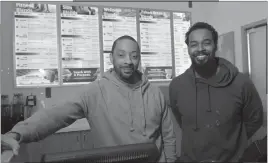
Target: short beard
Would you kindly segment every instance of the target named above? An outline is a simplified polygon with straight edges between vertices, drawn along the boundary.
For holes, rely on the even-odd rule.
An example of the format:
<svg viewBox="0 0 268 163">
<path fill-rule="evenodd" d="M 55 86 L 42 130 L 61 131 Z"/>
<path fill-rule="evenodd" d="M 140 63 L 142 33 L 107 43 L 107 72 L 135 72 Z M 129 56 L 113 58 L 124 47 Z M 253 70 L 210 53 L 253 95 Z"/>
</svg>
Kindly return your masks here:
<svg viewBox="0 0 268 163">
<path fill-rule="evenodd" d="M 205 63 L 201 65 L 200 64 L 196 64 L 193 60 L 192 58 L 192 66 L 195 72 L 197 72 L 201 77 L 208 78 L 215 74 L 217 70 L 218 63 L 217 59 L 213 57 L 209 57 L 208 61 Z"/>
<path fill-rule="evenodd" d="M 213 60 L 210 56 L 209 57 L 206 63 L 202 64 L 200 64 L 196 63 L 194 58 L 191 58 L 192 62 L 192 64 L 193 68 L 198 69 L 202 69 L 209 68 Z"/>
<path fill-rule="evenodd" d="M 138 73 L 136 69 L 134 70 L 131 76 L 128 77 L 130 78 L 126 78 L 122 75 L 120 70 L 114 67 L 114 70 L 116 74 L 120 79 L 121 80 L 124 82 L 128 83 L 129 84 L 134 84 L 138 81 L 136 80 L 140 80 L 142 78 L 139 78 Z"/>
</svg>

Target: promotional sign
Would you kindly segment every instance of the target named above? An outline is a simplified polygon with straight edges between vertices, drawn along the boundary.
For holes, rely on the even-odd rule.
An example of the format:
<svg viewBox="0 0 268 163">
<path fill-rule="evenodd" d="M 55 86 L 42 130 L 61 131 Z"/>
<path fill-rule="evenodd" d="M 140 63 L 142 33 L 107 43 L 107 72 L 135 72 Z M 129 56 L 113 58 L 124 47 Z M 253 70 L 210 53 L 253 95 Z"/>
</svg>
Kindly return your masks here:
<svg viewBox="0 0 268 163">
<path fill-rule="evenodd" d="M 190 26 L 190 13 L 162 11 L 147 9 L 135 9 L 115 7 L 105 7 L 101 8 L 82 5 L 59 5 L 60 21 L 60 30 L 57 24 L 57 6 L 50 4 L 44 4 L 33 2 L 27 3 L 16 3 L 14 14 L 14 74 L 16 82 L 16 86 L 20 87 L 53 86 L 59 85 L 84 84 L 92 82 L 100 76 L 101 65 L 100 62 L 102 54 L 104 72 L 113 67 L 110 58 L 113 42 L 118 38 L 125 35 L 131 36 L 140 43 L 141 57 L 141 64 L 139 68 L 151 81 L 162 81 L 169 80 L 183 73 L 186 69 L 190 67 L 191 62 L 185 42 L 185 35 Z M 176 63 L 173 68 L 172 62 L 173 54 Z M 139 26 L 139 33 L 136 32 Z M 58 54 L 61 50 L 61 55 Z M 171 73 L 174 72 L 175 67 L 175 74 Z"/>
<path fill-rule="evenodd" d="M 14 15 L 15 34 L 14 43 L 14 54 L 15 66 L 16 86 L 31 86 L 54 85 L 59 85 L 58 76 L 58 72 L 59 64 L 58 66 L 59 57 L 58 53 L 57 32 L 56 5 L 33 3 L 16 3 Z M 49 74 L 52 73 L 53 78 L 47 78 L 47 74 Z"/>
<path fill-rule="evenodd" d="M 63 71 L 62 75 L 62 79 L 65 84 L 82 83 L 86 83 L 95 81 L 96 79 L 100 77 L 100 70 L 97 68 L 64 68 Z"/>
<path fill-rule="evenodd" d="M 149 80 L 167 79 L 172 79 L 172 67 L 162 67 L 158 68 L 152 67 L 146 67 L 146 70 L 145 68 L 144 72 L 147 76 Z"/>
<path fill-rule="evenodd" d="M 171 24 L 170 12 L 155 11 L 147 10 L 140 10 L 139 15 L 140 13 L 140 28 L 141 50 L 141 62 L 142 68 L 145 74 L 145 75 L 149 76 L 149 79 L 154 80 L 164 80 L 172 78 L 172 58 L 171 35 L 171 28 L 170 24 Z"/>
<path fill-rule="evenodd" d="M 58 74 L 58 69 L 19 69 L 21 70 L 16 70 L 16 82 L 18 86 L 32 86 L 49 85 L 56 85 L 59 83 Z"/>
<path fill-rule="evenodd" d="M 89 71 L 95 71 L 100 68 L 100 56 L 99 33 L 99 22 L 98 9 L 97 7 L 79 6 L 75 6 L 61 5 L 61 37 L 62 59 L 62 70 L 63 68 L 62 78 L 63 84 L 79 84 L 92 82 L 94 78 L 87 76 L 86 78 L 85 76 L 91 74 Z M 85 78 L 72 78 L 72 80 L 65 80 L 66 74 L 64 74 L 66 70 L 70 70 L 73 75 L 72 77 L 76 77 L 75 74 L 76 71 L 71 70 L 77 70 L 81 71 Z"/>
<path fill-rule="evenodd" d="M 191 60 L 188 53 L 187 46 L 185 42 L 185 35 L 188 30 L 190 27 L 190 14 L 188 13 L 182 13 L 174 12 L 173 15 L 173 21 L 174 27 L 173 25 L 174 33 L 174 41 L 175 61 L 175 75 L 177 76 L 185 72 L 185 70 L 189 68 L 191 65 Z"/>
<path fill-rule="evenodd" d="M 111 62 L 110 61 L 110 56 L 113 42 L 118 38 L 124 35 L 128 35 L 132 37 L 137 40 L 137 32 L 136 13 L 137 13 L 135 9 L 117 8 L 103 8 L 102 16 L 103 34 L 103 46 L 104 66 L 104 71 L 106 71 L 111 68 L 113 67 Z"/>
</svg>

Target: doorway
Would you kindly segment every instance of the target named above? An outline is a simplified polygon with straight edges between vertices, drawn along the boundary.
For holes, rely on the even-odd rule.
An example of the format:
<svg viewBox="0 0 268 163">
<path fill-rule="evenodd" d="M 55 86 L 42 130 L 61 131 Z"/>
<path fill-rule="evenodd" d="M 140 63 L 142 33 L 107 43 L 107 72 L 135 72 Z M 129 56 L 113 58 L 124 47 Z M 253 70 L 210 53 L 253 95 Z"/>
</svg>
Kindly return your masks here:
<svg viewBox="0 0 268 163">
<path fill-rule="evenodd" d="M 267 35 L 268 37 L 267 28 L 267 19 L 265 19 L 260 21 L 249 24 L 242 27 L 242 51 L 244 56 L 243 59 L 243 63 L 244 73 L 248 74 L 251 79 L 253 82 L 261 98 L 264 110 L 264 119 L 263 126 L 266 130 L 267 122 L 267 98 L 268 90 L 267 86 L 268 80 L 268 69 L 267 64 L 268 60 L 267 53 Z M 260 133 L 262 131 L 259 131 L 255 134 L 256 136 L 252 138 L 256 140 L 261 138 L 260 136 L 264 134 Z M 265 134 L 266 135 L 266 131 L 263 131 Z"/>
</svg>

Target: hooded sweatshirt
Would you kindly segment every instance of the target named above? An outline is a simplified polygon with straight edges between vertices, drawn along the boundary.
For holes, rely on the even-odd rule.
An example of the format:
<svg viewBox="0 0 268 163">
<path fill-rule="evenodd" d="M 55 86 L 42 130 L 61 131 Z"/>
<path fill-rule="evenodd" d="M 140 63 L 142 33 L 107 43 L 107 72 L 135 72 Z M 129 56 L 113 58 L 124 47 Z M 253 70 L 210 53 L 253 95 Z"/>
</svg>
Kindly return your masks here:
<svg viewBox="0 0 268 163">
<path fill-rule="evenodd" d="M 238 69 L 227 60 L 220 58 L 216 58 L 219 68 L 219 73 L 208 79 L 196 78 L 193 67 L 192 66 L 181 75 L 172 80 L 169 88 L 170 92 L 170 103 L 177 121 L 182 129 L 182 152 L 180 160 L 184 162 L 188 162 L 209 160 L 213 160 L 219 162 L 237 162 L 247 146 L 247 141 L 257 130 L 262 125 L 262 104 L 261 100 L 253 84 L 247 75 L 238 72 Z"/>
<path fill-rule="evenodd" d="M 150 84 L 146 77 L 140 73 L 142 80 L 139 84 L 131 85 L 123 82 L 116 77 L 115 73 L 112 68 L 104 74 L 104 77 L 90 84 L 84 86 L 84 91 L 74 99 L 52 109 L 42 110 L 36 113 L 24 121 L 17 124 L 11 131 L 20 134 L 20 142 L 29 142 L 38 141 L 55 132 L 60 129 L 65 127 L 71 124 L 78 119 L 86 118 L 91 128 L 92 135 L 92 139 L 95 148 L 140 143 L 154 142 L 157 146 L 161 154 L 159 162 L 174 162 L 176 159 L 175 135 L 171 118 L 170 112 L 165 102 L 164 97 L 158 88 Z"/>
</svg>

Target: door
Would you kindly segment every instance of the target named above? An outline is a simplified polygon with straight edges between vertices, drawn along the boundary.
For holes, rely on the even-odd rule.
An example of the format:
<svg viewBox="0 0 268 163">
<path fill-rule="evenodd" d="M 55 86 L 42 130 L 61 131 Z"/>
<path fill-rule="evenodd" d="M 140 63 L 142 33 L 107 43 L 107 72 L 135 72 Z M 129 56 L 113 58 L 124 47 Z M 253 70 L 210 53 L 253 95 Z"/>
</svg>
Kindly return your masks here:
<svg viewBox="0 0 268 163">
<path fill-rule="evenodd" d="M 267 124 L 267 38 L 266 40 L 267 34 L 267 24 L 265 25 L 264 23 L 264 25 L 254 28 L 247 30 L 247 41 L 249 64 L 249 73 L 252 80 L 261 98 L 264 110 L 264 120 L 263 125 L 252 137 L 250 141 L 251 142 L 262 139 L 266 134 L 267 132 L 266 128 Z"/>
<path fill-rule="evenodd" d="M 264 107 L 264 111 L 266 114 L 267 110 L 267 95 L 266 97 L 267 91 L 267 52 L 266 50 L 267 46 L 267 42 L 266 38 L 267 34 L 267 25 L 264 25 L 259 27 L 248 30 L 247 32 L 249 58 L 250 74 L 252 80 L 262 100 L 262 102 Z"/>
</svg>

